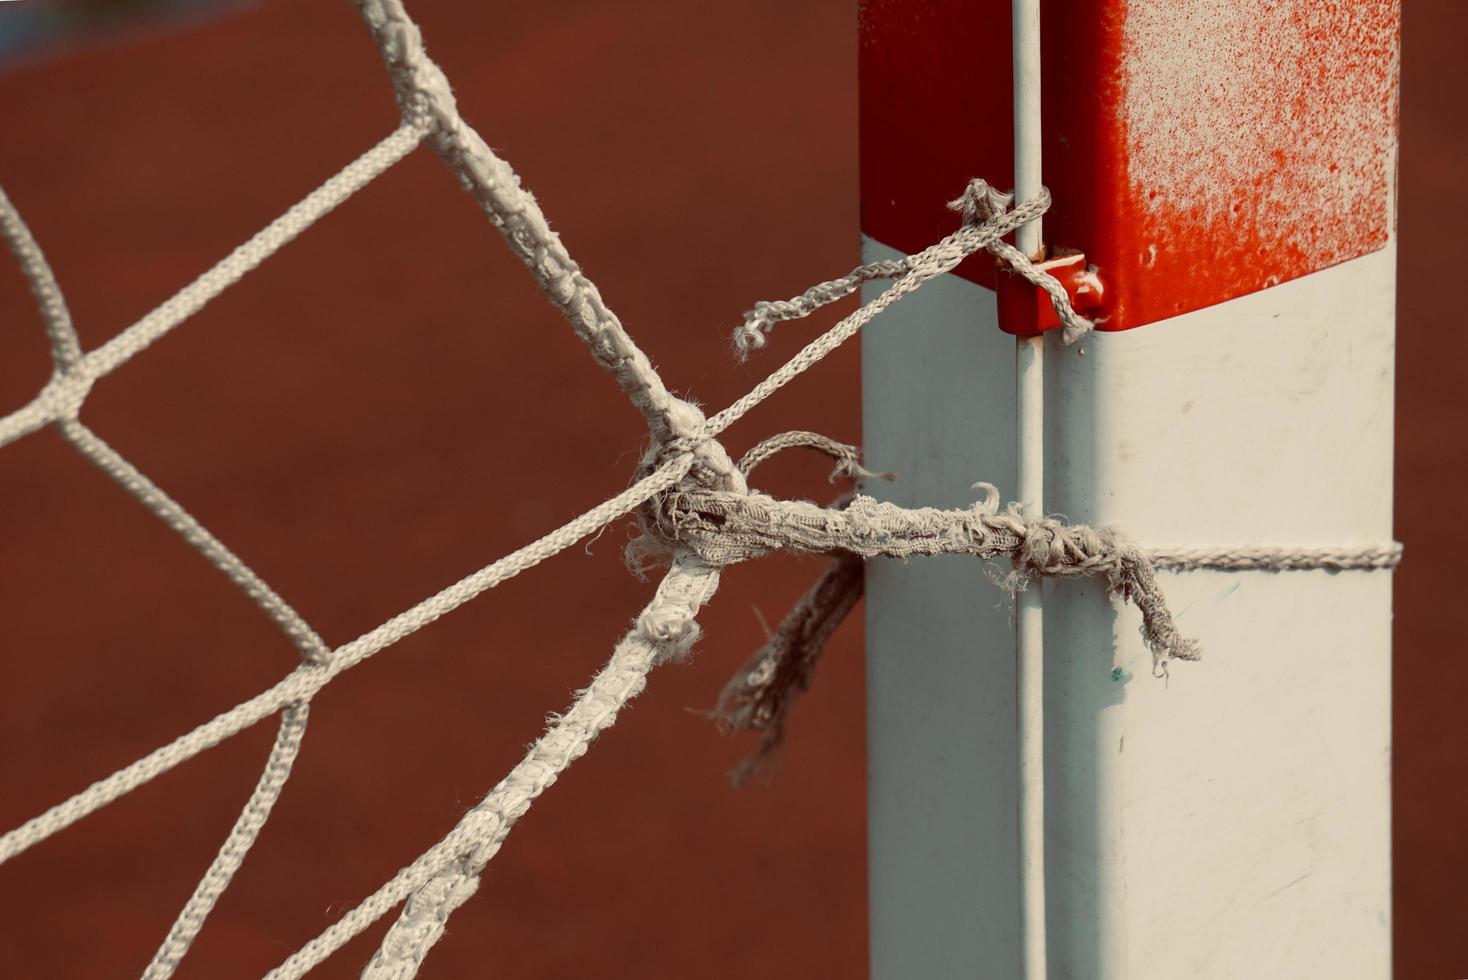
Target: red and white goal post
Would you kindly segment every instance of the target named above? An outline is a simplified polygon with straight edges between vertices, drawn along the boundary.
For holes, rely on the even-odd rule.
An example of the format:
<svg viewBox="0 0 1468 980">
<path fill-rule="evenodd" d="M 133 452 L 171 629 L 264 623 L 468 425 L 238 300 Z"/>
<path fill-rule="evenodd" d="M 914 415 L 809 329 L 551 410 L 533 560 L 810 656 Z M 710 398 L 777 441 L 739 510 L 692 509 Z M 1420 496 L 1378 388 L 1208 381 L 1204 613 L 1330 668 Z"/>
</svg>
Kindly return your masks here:
<svg viewBox="0 0 1468 980">
<path fill-rule="evenodd" d="M 1098 331 L 1069 346 L 1043 334 L 1043 510 L 1077 522 L 1116 526 L 1147 549 L 1365 548 L 1391 539 L 1399 0 L 1013 0 L 950 0 L 865 0 L 861 12 L 861 192 L 865 258 L 882 260 L 919 249 L 955 224 L 942 206 L 976 176 L 1009 188 L 1036 166 L 1055 200 L 1042 225 L 1050 256 L 1076 249 L 1102 280 Z M 951 557 L 868 565 L 868 633 L 871 931 L 873 977 L 1099 978 L 1256 977 L 1382 978 L 1390 975 L 1390 570 L 1184 571 L 1161 576 L 1181 629 L 1202 642 L 1203 658 L 1155 679 L 1133 610 L 1107 599 L 1102 583 L 1086 578 L 1043 583 L 1043 687 L 1019 685 L 1037 710 L 1017 719 L 1016 609 L 971 558 Z M 865 450 L 870 467 L 900 475 L 877 492 L 908 505 L 966 506 L 983 479 L 1015 499 L 1020 489 L 1014 338 L 1043 326 L 1027 286 L 997 282 L 994 260 L 982 253 L 875 321 L 863 337 Z M 1043 800 L 1022 871 L 1021 818 L 1021 724 L 1043 733 Z M 1027 37 L 1010 36 L 1039 7 L 1039 73 L 1025 71 Z"/>
</svg>

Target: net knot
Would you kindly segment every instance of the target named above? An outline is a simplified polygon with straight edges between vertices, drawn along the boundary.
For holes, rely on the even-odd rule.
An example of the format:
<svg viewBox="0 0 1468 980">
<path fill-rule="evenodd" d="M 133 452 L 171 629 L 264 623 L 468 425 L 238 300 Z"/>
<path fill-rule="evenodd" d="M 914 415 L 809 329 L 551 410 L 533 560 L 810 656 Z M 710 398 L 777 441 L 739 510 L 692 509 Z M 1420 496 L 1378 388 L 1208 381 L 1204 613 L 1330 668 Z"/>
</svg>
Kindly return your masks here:
<svg viewBox="0 0 1468 980">
<path fill-rule="evenodd" d="M 1022 591 L 1034 576 L 1072 577 L 1095 576 L 1105 579 L 1109 593 L 1136 607 L 1142 613 L 1141 635 L 1153 657 L 1155 674 L 1166 675 L 1168 662 L 1174 659 L 1196 661 L 1202 656 L 1197 642 L 1181 634 L 1157 584 L 1151 560 L 1113 529 L 1066 523 L 1048 516 L 1022 517 L 1012 508 L 1007 517 L 1022 525 L 1022 540 L 1010 556 L 1015 570 L 1001 584 L 1011 591 Z"/>
<path fill-rule="evenodd" d="M 687 612 L 683 605 L 659 595 L 645 608 L 636 621 L 636 631 L 660 651 L 659 663 L 685 659 L 701 636 L 701 627 Z"/>
<path fill-rule="evenodd" d="M 734 331 L 733 342 L 741 360 L 764 345 L 777 322 L 805 318 L 821 307 L 851 294 L 867 283 L 879 280 L 897 280 L 892 286 L 856 313 L 858 327 L 886 306 L 933 277 L 949 271 L 982 248 L 1048 294 L 1063 327 L 1062 336 L 1068 345 L 1095 327 L 1092 322 L 1076 313 L 1062 285 L 1002 237 L 1046 213 L 1052 205 L 1051 193 L 1044 186 L 1028 200 L 1015 204 L 1013 194 L 1000 191 L 983 179 L 975 177 L 947 207 L 961 215 L 961 229 L 922 251 L 897 259 L 881 260 L 862 264 L 843 277 L 814 285 L 798 296 L 786 300 L 757 302 L 745 315 L 744 322 Z"/>
<path fill-rule="evenodd" d="M 421 126 L 439 130 L 441 141 L 445 133 L 461 126 L 451 86 L 444 72 L 428 57 L 419 27 L 400 7 L 377 0 L 356 0 L 360 13 L 377 43 L 394 85 L 395 95 L 406 120 Z"/>
<path fill-rule="evenodd" d="M 713 489 L 742 493 L 747 491 L 747 482 L 725 448 L 709 430 L 706 417 L 697 405 L 682 399 L 674 399 L 663 414 L 671 437 L 653 445 L 644 461 L 644 470 L 650 471 L 675 456 L 687 454 L 693 456 L 693 465 L 677 485 L 686 488 Z"/>
<path fill-rule="evenodd" d="M 722 444 L 709 430 L 707 419 L 698 405 L 675 397 L 663 415 L 670 436 L 651 445 L 644 457 L 638 476 L 645 476 L 680 456 L 691 457 L 690 464 L 682 477 L 672 486 L 648 499 L 636 512 L 640 531 L 624 548 L 624 557 L 630 571 L 641 580 L 651 567 L 668 564 L 677 553 L 688 550 L 679 539 L 678 523 L 672 501 L 682 494 L 718 491 L 742 495 L 748 493 L 748 484 L 744 473 L 735 464 Z"/>
<path fill-rule="evenodd" d="M 55 420 L 76 420 L 82 406 L 91 391 L 95 378 L 77 371 L 57 371 L 40 393 L 36 401 L 45 409 L 48 418 Z"/>
<path fill-rule="evenodd" d="M 1016 569 L 1023 575 L 1068 576 L 1102 573 L 1115 569 L 1119 563 L 1119 552 L 1115 532 L 1109 529 L 1098 529 L 1083 525 L 1071 525 L 1049 516 L 1026 519 L 1023 539 L 1013 558 Z"/>
<path fill-rule="evenodd" d="M 976 229 L 995 221 L 1007 214 L 1021 224 L 1040 217 L 1051 208 L 1052 200 L 1049 189 L 1042 186 L 1034 197 L 1013 207 L 1015 195 L 997 190 L 982 179 L 974 178 L 958 198 L 948 203 L 950 209 L 960 213 L 965 228 Z M 1020 276 L 1045 292 L 1052 302 L 1062 326 L 1062 340 L 1068 345 L 1094 329 L 1094 322 L 1076 312 L 1063 286 L 1051 275 L 1015 247 L 1001 240 L 994 240 L 983 246 L 997 259 Z"/>
<path fill-rule="evenodd" d="M 964 225 L 974 227 L 993 220 L 1009 210 L 1014 200 L 1014 194 L 1000 191 L 981 178 L 974 178 L 959 197 L 947 204 L 948 208 L 960 214 Z M 1049 208 L 1050 200 L 1048 189 L 1042 188 L 1040 193 L 1032 202 L 1026 202 L 1026 207 L 1038 207 L 1041 213 Z"/>
</svg>

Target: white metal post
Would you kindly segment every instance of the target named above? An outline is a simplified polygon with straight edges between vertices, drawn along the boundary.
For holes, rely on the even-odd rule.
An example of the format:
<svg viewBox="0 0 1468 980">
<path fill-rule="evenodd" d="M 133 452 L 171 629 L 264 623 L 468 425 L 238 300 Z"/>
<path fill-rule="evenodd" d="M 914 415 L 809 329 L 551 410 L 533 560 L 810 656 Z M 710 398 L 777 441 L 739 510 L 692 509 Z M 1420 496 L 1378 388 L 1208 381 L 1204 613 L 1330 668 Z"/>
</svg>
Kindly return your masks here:
<svg viewBox="0 0 1468 980">
<path fill-rule="evenodd" d="M 1102 581 L 1065 580 L 1049 589 L 1046 687 L 1048 964 L 1054 975 L 1085 980 L 1390 977 L 1390 572 L 1185 572 L 1161 577 L 1181 628 L 1202 641 L 1205 659 L 1154 679 L 1133 610 L 1108 600 Z M 1392 248 L 1144 330 L 1093 336 L 1078 347 L 1049 350 L 1050 506 L 1073 520 L 1120 527 L 1141 544 L 1360 544 L 1390 538 L 1394 259 Z M 977 561 L 942 559 L 873 562 L 868 573 L 868 739 L 872 973 L 875 979 L 1021 976 L 1023 883 L 1017 851 L 1016 710 L 1010 608 Z M 880 491 L 907 505 L 962 506 L 976 477 L 1003 484 L 1016 473 L 1011 340 L 994 326 L 992 292 L 947 276 L 876 322 L 863 345 L 865 448 L 871 466 L 897 471 L 900 481 Z M 892 258 L 897 252 L 869 241 L 867 259 Z"/>
<path fill-rule="evenodd" d="M 1001 330 L 983 269 L 960 267 L 881 316 L 863 335 L 864 447 L 869 466 L 898 473 L 898 482 L 869 488 L 905 505 L 968 506 L 977 479 L 1074 522 L 1116 527 L 1143 547 L 1370 546 L 1391 539 L 1396 35 L 1399 7 L 1387 0 L 1176 0 L 1053 0 L 1047 43 L 1077 56 L 1050 63 L 1047 80 L 1072 68 L 1048 114 L 1072 125 L 1046 143 L 1055 202 L 1045 233 L 1097 261 L 1114 303 L 1106 330 L 1065 348 L 1054 333 L 1018 348 Z M 1158 577 L 1181 630 L 1201 642 L 1204 659 L 1155 678 L 1134 610 L 1107 595 L 1105 582 L 1082 578 L 1048 583 L 1042 673 L 1038 602 L 1010 603 L 978 561 L 952 557 L 868 564 L 867 639 L 871 961 L 875 980 L 939 977 L 1093 980 L 1229 980 L 1253 976 L 1378 980 L 1390 977 L 1390 573 L 1385 571 L 1187 571 Z M 1002 16 L 1003 0 L 928 0 L 920 37 L 905 6 L 872 4 L 863 19 L 863 258 L 889 260 L 927 245 L 943 219 L 928 203 L 999 170 L 990 137 L 956 135 L 949 122 L 967 111 L 985 119 L 981 134 L 1004 131 L 972 32 Z M 1036 34 L 1014 35 L 1017 198 L 1039 189 L 1039 152 L 1025 153 Z M 1020 27 L 1037 5 L 1011 0 Z"/>
<path fill-rule="evenodd" d="M 1011 980 L 1021 969 L 1016 685 L 1013 607 L 977 560 L 947 556 L 907 562 L 880 560 L 868 563 L 866 617 L 871 976 L 876 980 L 965 977 Z M 976 479 L 1011 489 L 1016 477 L 1014 342 L 998 329 L 992 292 L 954 276 L 939 277 L 866 328 L 862 358 L 864 454 L 871 463 L 897 473 L 897 481 L 868 488 L 906 506 L 971 507 Z M 868 239 L 864 260 L 896 258 L 898 251 Z"/>
</svg>

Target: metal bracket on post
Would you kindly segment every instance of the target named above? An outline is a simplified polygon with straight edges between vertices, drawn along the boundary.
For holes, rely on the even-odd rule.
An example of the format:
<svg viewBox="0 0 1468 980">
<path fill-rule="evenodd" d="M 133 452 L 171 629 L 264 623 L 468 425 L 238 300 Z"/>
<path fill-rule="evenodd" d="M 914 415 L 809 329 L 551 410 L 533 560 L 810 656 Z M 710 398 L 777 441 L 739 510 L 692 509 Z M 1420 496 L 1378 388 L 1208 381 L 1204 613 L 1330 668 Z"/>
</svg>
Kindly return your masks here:
<svg viewBox="0 0 1468 980">
<path fill-rule="evenodd" d="M 1042 290 L 1001 261 L 996 278 L 996 294 L 998 325 L 1003 332 L 1018 336 L 1034 336 L 1059 327 L 1060 322 L 1050 297 Z M 1036 267 L 1054 277 L 1064 289 L 1074 309 L 1083 315 L 1095 314 L 1102 309 L 1105 298 L 1105 286 L 1095 266 L 1087 264 L 1085 253 L 1070 249 L 1056 249 L 1052 257 L 1037 263 Z"/>
</svg>

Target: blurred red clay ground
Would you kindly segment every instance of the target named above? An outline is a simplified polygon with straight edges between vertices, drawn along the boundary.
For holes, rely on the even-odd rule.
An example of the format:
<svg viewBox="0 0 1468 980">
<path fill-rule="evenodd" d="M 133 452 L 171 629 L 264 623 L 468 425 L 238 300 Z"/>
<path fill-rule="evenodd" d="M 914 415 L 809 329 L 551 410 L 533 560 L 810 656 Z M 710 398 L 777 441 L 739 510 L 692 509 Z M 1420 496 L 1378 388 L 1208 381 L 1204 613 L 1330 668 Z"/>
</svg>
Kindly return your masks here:
<svg viewBox="0 0 1468 980">
<path fill-rule="evenodd" d="M 347 640 L 626 485 L 643 439 L 637 418 L 431 152 L 421 150 L 96 389 L 84 419 L 242 555 L 334 644 Z M 466 117 L 516 166 L 573 252 L 675 388 L 717 408 L 743 392 L 815 326 L 782 325 L 772 351 L 743 366 L 730 355 L 729 330 L 753 300 L 788 296 L 856 260 L 855 14 L 851 3 L 489 5 L 413 0 L 432 53 L 453 80 Z M 861 632 L 858 620 L 840 630 L 770 784 L 733 791 L 724 775 L 750 744 L 722 739 L 699 714 L 764 634 L 820 569 L 820 562 L 777 558 L 727 572 L 692 665 L 669 667 L 514 832 L 424 972 L 443 977 L 861 977 L 866 963 Z M 88 348 L 131 323 L 392 128 L 397 114 L 374 48 L 342 0 L 277 2 L 120 44 L 92 45 L 0 75 L 0 178 L 54 263 Z M 318 698 L 297 771 L 263 836 L 178 975 L 255 978 L 336 919 L 437 838 L 494 783 L 601 662 L 651 590 L 621 567 L 622 526 L 488 594 L 350 672 Z M 9 828 L 274 681 L 295 662 L 290 644 L 186 545 L 47 431 L 0 451 L 0 644 L 8 667 L 0 726 L 0 823 Z M 1468 544 L 1450 512 L 1464 466 L 1463 332 L 1428 292 L 1468 214 L 1460 101 L 1440 86 L 1468 25 L 1462 8 L 1416 0 L 1405 19 L 1398 532 L 1410 548 L 1397 586 L 1397 977 L 1468 976 L 1468 834 L 1463 772 L 1468 688 L 1450 554 Z M 274 732 L 263 723 L 0 868 L 0 972 L 13 977 L 125 977 L 139 973 L 248 795 Z M 858 442 L 857 349 L 847 347 L 729 433 L 735 453 L 775 430 L 806 427 Z M 21 405 L 48 375 L 43 334 L 20 279 L 0 274 L 0 405 Z M 794 459 L 760 472 L 771 490 L 820 498 L 830 492 L 819 461 Z M 356 976 L 385 922 L 321 968 L 321 977 Z"/>
</svg>

